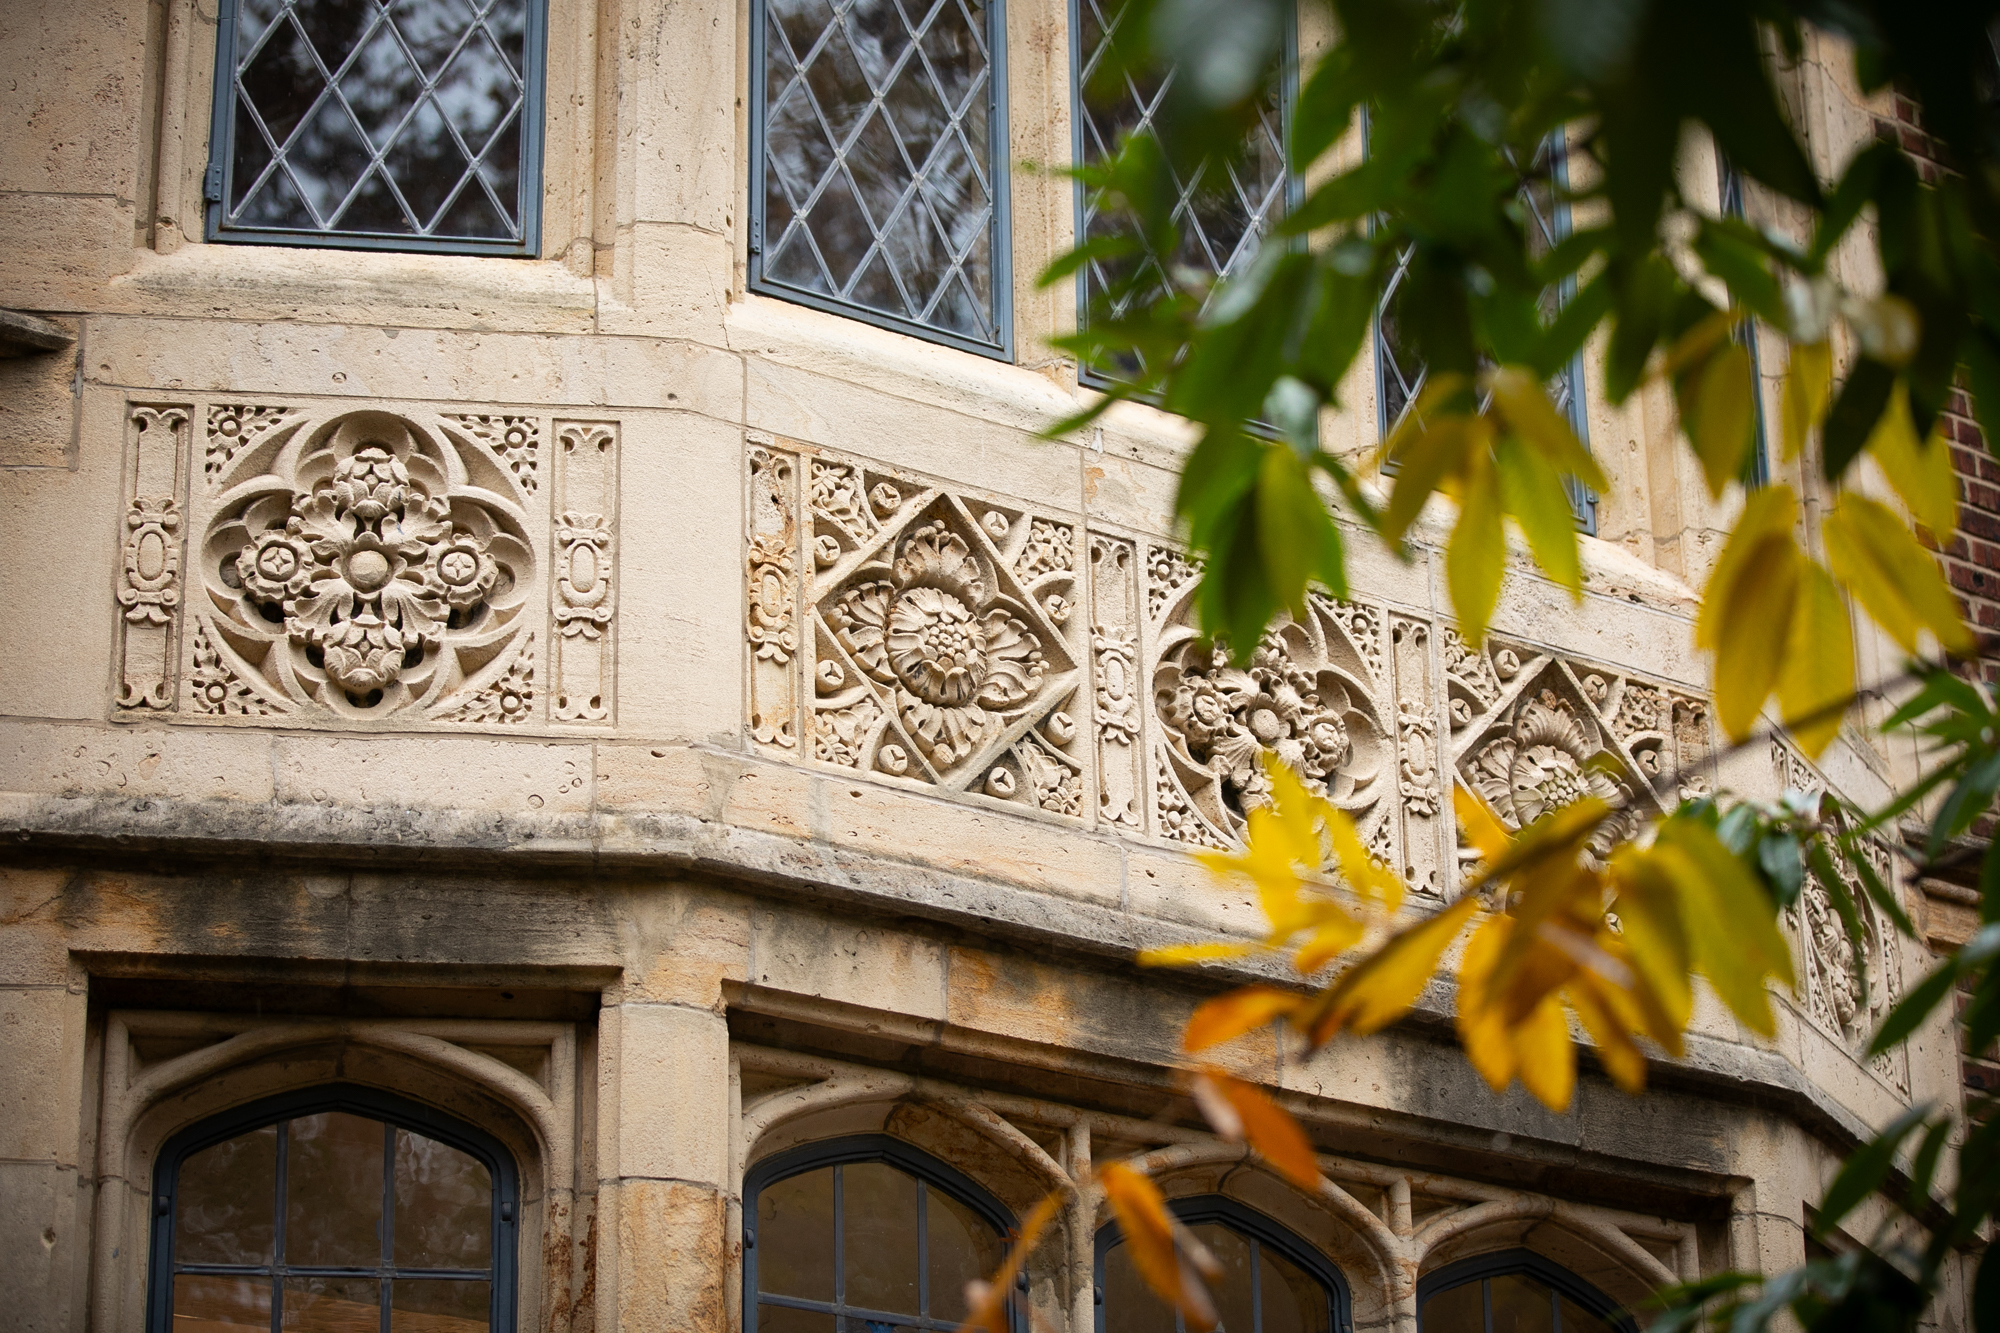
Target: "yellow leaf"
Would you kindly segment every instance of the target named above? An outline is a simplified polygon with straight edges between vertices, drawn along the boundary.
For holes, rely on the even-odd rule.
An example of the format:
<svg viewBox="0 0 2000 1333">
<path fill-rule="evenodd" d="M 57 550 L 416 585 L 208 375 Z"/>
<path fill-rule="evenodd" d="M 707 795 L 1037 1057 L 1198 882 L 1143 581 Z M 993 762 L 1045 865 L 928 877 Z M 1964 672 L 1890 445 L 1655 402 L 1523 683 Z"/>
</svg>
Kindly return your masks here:
<svg viewBox="0 0 2000 1333">
<path fill-rule="evenodd" d="M 1671 820 L 1662 825 L 1653 847 L 1642 854 L 1672 885 L 1689 938 L 1693 960 L 1737 1017 L 1760 1035 L 1770 1036 L 1775 1031 L 1764 980 L 1769 976 L 1788 986 L 1795 982 L 1789 948 L 1777 924 L 1775 908 L 1761 886 L 1740 861 L 1706 827 L 1689 820 Z"/>
<path fill-rule="evenodd" d="M 1322 968 L 1358 943 L 1366 932 L 1362 922 L 1341 912 L 1315 930 L 1300 947 L 1294 959 L 1294 966 L 1300 974 L 1308 976 Z"/>
<path fill-rule="evenodd" d="M 1718 348 L 1703 363 L 1684 372 L 1689 382 L 1682 394 L 1682 424 L 1700 461 L 1711 496 L 1719 498 L 1730 483 L 1739 477 L 1745 458 L 1755 439 L 1755 377 L 1748 349 L 1733 342 Z"/>
<path fill-rule="evenodd" d="M 1412 1005 L 1436 971 L 1440 957 L 1478 906 L 1476 896 L 1467 894 L 1437 914 L 1396 931 L 1377 951 L 1348 968 L 1307 1013 L 1305 1026 L 1312 1044 L 1322 1045 L 1345 1028 L 1364 1036 L 1394 1021 Z"/>
<path fill-rule="evenodd" d="M 1776 484 L 1756 489 L 1747 496 L 1744 508 L 1710 576 L 1696 621 L 1695 640 L 1697 649 L 1712 650 L 1717 646 L 1727 596 L 1752 551 L 1768 534 L 1791 532 L 1798 516 L 1797 498 L 1788 485 Z"/>
<path fill-rule="evenodd" d="M 1940 539 L 1947 538 L 1957 527 L 1959 484 L 1948 444 L 1935 433 L 1927 440 L 1919 442 L 1909 407 L 1907 386 L 1899 379 L 1887 407 L 1865 445 L 1918 522 Z"/>
<path fill-rule="evenodd" d="M 1447 585 L 1464 640 L 1476 650 L 1480 646 L 1497 600 L 1505 565 L 1506 550 L 1500 499 L 1490 452 L 1476 449 L 1468 455 L 1459 517 L 1446 549 Z"/>
<path fill-rule="evenodd" d="M 1510 438 L 1501 440 L 1495 452 L 1504 506 L 1520 526 L 1540 567 L 1553 579 L 1570 591 L 1574 600 L 1581 597 L 1582 578 L 1578 534 L 1570 498 L 1558 471 L 1541 455 Z"/>
<path fill-rule="evenodd" d="M 1511 837 L 1497 816 L 1480 796 L 1462 784 L 1455 784 L 1453 791 L 1454 806 L 1460 825 L 1468 839 L 1484 861 L 1493 862 L 1506 850 Z"/>
<path fill-rule="evenodd" d="M 1475 434 L 1472 421 L 1461 414 L 1436 419 L 1418 427 L 1396 456 L 1399 464 L 1390 498 L 1382 518 L 1382 536 L 1392 545 L 1400 542 L 1442 480 L 1460 470 Z M 1413 412 L 1405 417 L 1406 424 L 1417 419 Z"/>
<path fill-rule="evenodd" d="M 1556 408 L 1539 379 L 1529 367 L 1508 365 L 1494 368 L 1485 379 L 1495 403 L 1513 431 L 1529 443 L 1560 473 L 1574 476 L 1599 492 L 1609 487 L 1600 466 L 1577 437 L 1569 421 Z"/>
<path fill-rule="evenodd" d="M 1823 418 L 1830 400 L 1833 364 L 1830 344 L 1821 342 L 1792 345 L 1790 364 L 1784 385 L 1782 402 L 1785 461 L 1798 457 L 1810 432 Z"/>
<path fill-rule="evenodd" d="M 1976 653 L 1977 641 L 1960 619 L 1958 604 L 1934 560 L 1897 516 L 1882 504 L 1851 492 L 1844 494 L 1823 526 L 1831 574 L 1863 604 L 1878 624 L 1909 653 L 1918 652 L 1918 629 L 1929 629 L 1947 650 L 1962 657 Z"/>
<path fill-rule="evenodd" d="M 1579 863 L 1573 851 L 1568 855 L 1551 854 L 1530 864 L 1511 880 L 1513 904 L 1510 913 L 1516 924 L 1508 945 L 1497 962 L 1490 984 L 1497 990 L 1506 990 L 1529 949 L 1538 941 L 1543 923 L 1560 914 L 1576 912 L 1592 917 L 1601 911 L 1604 893 L 1601 876 L 1591 867 Z"/>
<path fill-rule="evenodd" d="M 1677 378 L 1687 369 L 1707 360 L 1715 348 L 1732 335 L 1738 321 L 1732 312 L 1725 310 L 1714 312 L 1703 318 L 1685 332 L 1665 351 L 1659 373 L 1669 378 Z"/>
<path fill-rule="evenodd" d="M 1542 1000 L 1514 1030 L 1513 1039 L 1516 1052 L 1517 1074 L 1528 1091 L 1552 1111 L 1562 1113 L 1569 1109 L 1574 1090 L 1576 1066 L 1575 1054 L 1562 1004 L 1553 994 Z"/>
<path fill-rule="evenodd" d="M 1244 956 L 1254 952 L 1257 946 L 1245 943 L 1224 943 L 1216 942 L 1172 945 L 1142 950 L 1137 956 L 1137 962 L 1142 966 L 1176 966 Z"/>
<path fill-rule="evenodd" d="M 1727 596 L 1715 652 L 1714 689 L 1717 718 L 1731 740 L 1742 741 L 1754 726 L 1761 706 L 1777 684 L 1782 668 L 1799 584 L 1801 559 L 1790 530 L 1768 534 L 1749 554 Z"/>
<path fill-rule="evenodd" d="M 1312 1145 L 1298 1123 L 1259 1088 L 1215 1069 L 1203 1072 L 1217 1093 L 1226 1100 L 1240 1123 L 1241 1136 L 1269 1162 L 1271 1166 L 1306 1191 L 1316 1193 L 1323 1182 Z"/>
<path fill-rule="evenodd" d="M 1496 1093 L 1503 1092 L 1513 1082 L 1516 1066 L 1514 1043 L 1499 1007 L 1489 1002 L 1488 981 L 1511 932 L 1513 922 L 1504 916 L 1489 916 L 1473 931 L 1461 956 L 1458 973 L 1457 1026 L 1469 1062 Z"/>
<path fill-rule="evenodd" d="M 1270 987 L 1252 985 L 1210 999 L 1198 1007 L 1188 1021 L 1183 1036 L 1183 1048 L 1192 1054 L 1233 1038 L 1295 1011 L 1307 1000 L 1304 996 Z"/>
<path fill-rule="evenodd" d="M 1565 998 L 1581 1020 L 1614 1083 L 1627 1094 L 1636 1094 L 1644 1089 L 1647 1058 L 1630 1036 L 1630 1026 L 1619 1017 L 1610 987 L 1589 973 L 1581 973 L 1565 989 Z"/>
<path fill-rule="evenodd" d="M 1101 1167 L 1098 1176 L 1135 1268 L 1154 1293 L 1180 1311 L 1190 1328 L 1208 1333 L 1217 1323 L 1216 1311 L 1204 1288 L 1181 1260 L 1175 1224 L 1157 1187 L 1147 1177 L 1117 1161 Z"/>
<path fill-rule="evenodd" d="M 1466 376 L 1459 372 L 1439 372 L 1429 376 L 1423 388 L 1376 452 L 1377 468 L 1393 465 L 1399 468 L 1407 466 L 1413 442 L 1423 434 L 1445 401 L 1465 388 L 1468 382 Z"/>
<path fill-rule="evenodd" d="M 979 1330 L 983 1333 L 1013 1333 L 1008 1297 L 1015 1287 L 1015 1278 L 1050 1223 L 1058 1214 L 1061 1202 L 1060 1195 L 1052 1193 L 1043 1197 L 1023 1222 L 1004 1262 L 991 1281 L 977 1280 L 966 1283 L 967 1318 L 961 1329 Z"/>
<path fill-rule="evenodd" d="M 1548 862 L 1568 866 L 1575 862 L 1577 854 L 1609 813 L 1609 806 L 1597 796 L 1584 796 L 1545 815 L 1526 828 L 1497 855 L 1485 861 L 1463 888 L 1469 892 L 1491 882 L 1507 879 L 1523 868 Z"/>
<path fill-rule="evenodd" d="M 1402 903 L 1404 887 L 1400 879 L 1371 855 L 1362 841 L 1352 820 L 1345 812 L 1329 806 L 1325 812 L 1324 821 L 1344 878 L 1349 886 L 1365 898 L 1378 902 L 1387 913 L 1394 913 Z"/>
<path fill-rule="evenodd" d="M 1619 891 L 1611 907 L 1618 916 L 1631 963 L 1663 1011 L 1666 1031 L 1674 1034 L 1671 1044 L 1665 1032 L 1657 1029 L 1654 1035 L 1673 1050 L 1692 1013 L 1692 951 L 1681 915 L 1678 891 L 1652 858 L 1633 843 L 1624 843 L 1614 851 L 1608 870 Z"/>
<path fill-rule="evenodd" d="M 1816 563 L 1800 560 L 1800 578 L 1784 665 L 1779 677 L 1778 690 L 1786 725 L 1809 758 L 1816 758 L 1839 732 L 1847 701 L 1855 689 L 1855 667 L 1852 629 L 1846 605 L 1831 577 Z"/>
</svg>

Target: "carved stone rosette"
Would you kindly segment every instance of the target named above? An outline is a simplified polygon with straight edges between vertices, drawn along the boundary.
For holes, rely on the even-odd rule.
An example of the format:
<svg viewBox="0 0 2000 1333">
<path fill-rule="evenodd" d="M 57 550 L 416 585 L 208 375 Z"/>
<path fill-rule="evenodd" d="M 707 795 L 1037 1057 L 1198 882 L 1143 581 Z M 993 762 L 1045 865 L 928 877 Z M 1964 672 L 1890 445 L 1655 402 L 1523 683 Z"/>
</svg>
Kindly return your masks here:
<svg viewBox="0 0 2000 1333">
<path fill-rule="evenodd" d="M 219 715 L 473 720 L 467 705 L 517 666 L 541 575 L 523 487 L 502 458 L 467 434 L 384 412 L 362 410 L 315 421 L 302 416 L 255 431 L 246 443 L 220 452 L 198 550 L 197 634 L 190 677 L 195 712 Z M 210 423 L 246 420 L 240 410 L 211 410 Z"/>
<path fill-rule="evenodd" d="M 1600 855 L 1639 817 L 1671 808 L 1683 798 L 1708 791 L 1710 746 L 1707 705 L 1666 685 L 1491 636 L 1477 652 L 1449 627 L 1441 629 L 1452 761 L 1457 781 L 1482 796 L 1509 828 L 1517 828 L 1590 794 L 1624 808 L 1627 814 L 1606 823 L 1593 845 Z M 1461 847 L 1461 859 L 1474 855 Z"/>
<path fill-rule="evenodd" d="M 1237 841 L 1248 810 L 1270 799 L 1260 758 L 1271 750 L 1357 820 L 1365 840 L 1378 843 L 1392 814 L 1384 797 L 1393 788 L 1394 742 L 1378 692 L 1381 653 L 1379 613 L 1314 595 L 1304 620 L 1283 619 L 1268 632 L 1241 666 L 1201 640 L 1190 613 L 1194 570 L 1184 558 L 1157 546 L 1148 552 L 1148 606 L 1155 609 L 1148 680 L 1159 732 L 1154 800 L 1159 835 L 1204 846 Z"/>
<path fill-rule="evenodd" d="M 1072 522 L 965 495 L 855 461 L 759 445 L 752 448 L 746 625 L 751 674 L 750 722 L 754 740 L 781 749 L 797 745 L 812 762 L 1032 807 L 1061 817 L 1086 816 L 1086 745 L 1077 716 L 1085 617 L 1076 613 L 1078 530 Z M 795 713 L 790 690 L 803 687 Z"/>
</svg>

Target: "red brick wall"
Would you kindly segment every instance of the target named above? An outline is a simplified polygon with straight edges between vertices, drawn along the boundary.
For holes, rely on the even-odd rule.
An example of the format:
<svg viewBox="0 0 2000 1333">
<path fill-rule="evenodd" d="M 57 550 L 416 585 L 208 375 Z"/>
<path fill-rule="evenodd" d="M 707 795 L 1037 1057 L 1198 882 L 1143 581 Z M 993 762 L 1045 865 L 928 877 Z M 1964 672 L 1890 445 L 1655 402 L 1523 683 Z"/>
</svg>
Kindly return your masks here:
<svg viewBox="0 0 2000 1333">
<path fill-rule="evenodd" d="M 1951 443 L 1954 464 L 1960 478 L 1959 531 L 1939 551 L 1940 561 L 1963 606 L 1967 620 L 1983 635 L 2000 635 L 2000 462 L 1988 451 L 1965 392 L 1954 389 L 1939 429 Z M 1894 117 L 1877 116 L 1874 121 L 1876 139 L 1898 144 L 1915 164 L 1924 181 L 1935 182 L 1948 171 L 1941 148 L 1923 129 L 1916 102 L 1899 94 L 1894 97 Z M 1979 671 L 1989 683 L 2000 683 L 2000 657 L 1983 659 Z"/>
</svg>

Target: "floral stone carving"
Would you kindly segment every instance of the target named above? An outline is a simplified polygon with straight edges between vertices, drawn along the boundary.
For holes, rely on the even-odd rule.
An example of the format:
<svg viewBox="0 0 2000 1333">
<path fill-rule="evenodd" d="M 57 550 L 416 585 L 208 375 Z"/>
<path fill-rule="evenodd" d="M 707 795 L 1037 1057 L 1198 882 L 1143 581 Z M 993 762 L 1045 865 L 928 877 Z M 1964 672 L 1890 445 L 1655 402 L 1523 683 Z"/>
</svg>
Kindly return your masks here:
<svg viewBox="0 0 2000 1333">
<path fill-rule="evenodd" d="M 1334 805 L 1366 819 L 1390 785 L 1386 771 L 1391 743 L 1367 684 L 1367 660 L 1328 600 L 1313 599 L 1306 622 L 1284 620 L 1267 633 L 1243 667 L 1232 665 L 1224 651 L 1204 645 L 1186 621 L 1185 603 L 1160 638 L 1164 646 L 1153 676 L 1154 704 L 1166 734 L 1167 786 L 1177 782 L 1186 794 L 1162 792 L 1158 798 L 1164 828 L 1186 842 L 1185 830 L 1176 833 L 1166 814 L 1184 804 L 1226 841 L 1240 835 L 1246 811 L 1270 799 L 1260 756 L 1269 749 L 1306 778 L 1321 785 Z"/>
<path fill-rule="evenodd" d="M 902 479 L 885 481 L 857 467 L 815 461 L 813 562 L 823 569 L 814 586 L 812 754 L 820 761 L 943 785 L 1070 815 L 1080 812 L 1082 785 L 1076 722 L 1062 710 L 1077 688 L 1077 652 L 1066 629 L 1075 571 L 1046 561 L 1048 524 L 1013 523 L 997 510 L 979 509 Z"/>
<path fill-rule="evenodd" d="M 505 464 L 493 454 L 384 413 L 362 411 L 292 435 L 270 456 L 267 469 L 229 477 L 202 544 L 203 612 L 214 632 L 210 644 L 237 674 L 285 699 L 353 717 L 433 705 L 497 659 L 525 628 L 523 612 L 536 569 L 524 515 L 507 497 Z"/>
</svg>

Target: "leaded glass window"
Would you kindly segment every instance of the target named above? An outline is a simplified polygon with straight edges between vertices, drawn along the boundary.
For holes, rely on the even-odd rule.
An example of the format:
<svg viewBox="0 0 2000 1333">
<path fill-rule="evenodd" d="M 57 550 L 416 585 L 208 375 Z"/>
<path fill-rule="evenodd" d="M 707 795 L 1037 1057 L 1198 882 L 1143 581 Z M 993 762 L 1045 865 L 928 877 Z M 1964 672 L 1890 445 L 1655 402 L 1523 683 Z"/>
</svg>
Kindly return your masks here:
<svg viewBox="0 0 2000 1333">
<path fill-rule="evenodd" d="M 1400 313 L 1412 251 L 1405 247 L 1385 286 L 1377 311 L 1376 339 L 1379 428 L 1385 438 L 1399 423 L 1424 386 L 1428 369 L 1418 352 L 1402 337 Z M 1563 196 L 1567 188 L 1566 149 L 1560 131 L 1543 142 L 1526 172 L 1518 196 L 1528 217 L 1530 255 L 1538 260 L 1571 233 L 1570 209 Z M 1558 373 L 1547 386 L 1556 407 L 1568 417 L 1579 439 L 1588 444 L 1588 427 L 1583 395 L 1584 373 L 1580 354 Z M 1575 478 L 1564 479 L 1580 528 L 1595 531 L 1596 497 Z M 1542 293 L 1542 316 L 1549 323 L 1575 293 L 1574 278 L 1566 278 Z"/>
<path fill-rule="evenodd" d="M 1748 351 L 1753 378 L 1753 399 L 1755 430 L 1753 447 L 1743 475 L 1746 484 L 1753 487 L 1767 484 L 1770 478 L 1767 432 L 1757 340 L 1754 320 L 1745 318 L 1734 330 L 1734 337 Z M 1719 193 L 1720 210 L 1723 216 L 1741 220 L 1744 216 L 1743 180 L 1730 159 L 1718 151 Z"/>
<path fill-rule="evenodd" d="M 1173 1201 L 1172 1210 L 1219 1263 L 1223 1275 L 1208 1285 L 1220 1319 L 1218 1327 L 1228 1333 L 1346 1333 L 1346 1291 L 1337 1270 L 1296 1235 L 1257 1212 L 1218 1195 Z M 1187 1322 L 1148 1288 L 1133 1263 L 1115 1222 L 1101 1230 L 1096 1241 L 1096 1333 L 1186 1333 Z"/>
<path fill-rule="evenodd" d="M 156 1167 L 149 1330 L 159 1333 L 508 1333 L 514 1304 L 517 1186 L 512 1161 L 494 1139 L 411 1102 L 367 1089 L 337 1085 L 276 1098 L 216 1117 L 170 1139 Z"/>
<path fill-rule="evenodd" d="M 1634 1326 L 1600 1290 L 1565 1269 L 1527 1250 L 1512 1250 L 1456 1262 L 1419 1282 L 1419 1333 L 1632 1333 Z"/>
<path fill-rule="evenodd" d="M 890 1333 L 894 1330 L 956 1330 L 967 1317 L 966 1283 L 991 1276 L 1005 1255 L 1004 1229 L 1012 1222 L 997 1201 L 964 1176 L 907 1144 L 884 1135 L 867 1135 L 799 1149 L 758 1165 L 745 1183 L 745 1333 Z"/>
<path fill-rule="evenodd" d="M 1287 205 L 1295 184 L 1286 167 L 1285 141 L 1294 35 L 1287 24 L 1283 77 L 1275 81 L 1240 155 L 1228 163 L 1173 179 L 1176 201 L 1172 216 L 1179 231 L 1179 250 L 1166 262 L 1214 278 L 1225 277 L 1253 258 L 1262 237 Z M 1074 153 L 1077 162 L 1088 166 L 1111 158 L 1126 135 L 1159 134 L 1156 118 L 1172 80 L 1172 72 L 1157 78 L 1128 73 L 1111 91 L 1096 81 L 1127 8 L 1124 0 L 1073 0 Z M 1079 325 L 1087 326 L 1093 308 L 1102 301 L 1114 317 L 1155 300 L 1168 284 L 1160 255 L 1094 260 L 1078 272 Z M 1135 219 L 1078 183 L 1076 228 L 1080 243 L 1137 230 Z M 1091 382 L 1095 373 L 1086 367 L 1084 381 Z"/>
<path fill-rule="evenodd" d="M 987 354 L 1011 355 L 1003 102 L 1004 58 L 998 0 L 761 0 L 755 5 L 754 162 L 750 283 L 754 289 Z"/>
<path fill-rule="evenodd" d="M 212 154 L 205 182 L 210 239 L 301 245 L 533 255 L 538 242 L 545 0 L 221 0 Z"/>
</svg>

